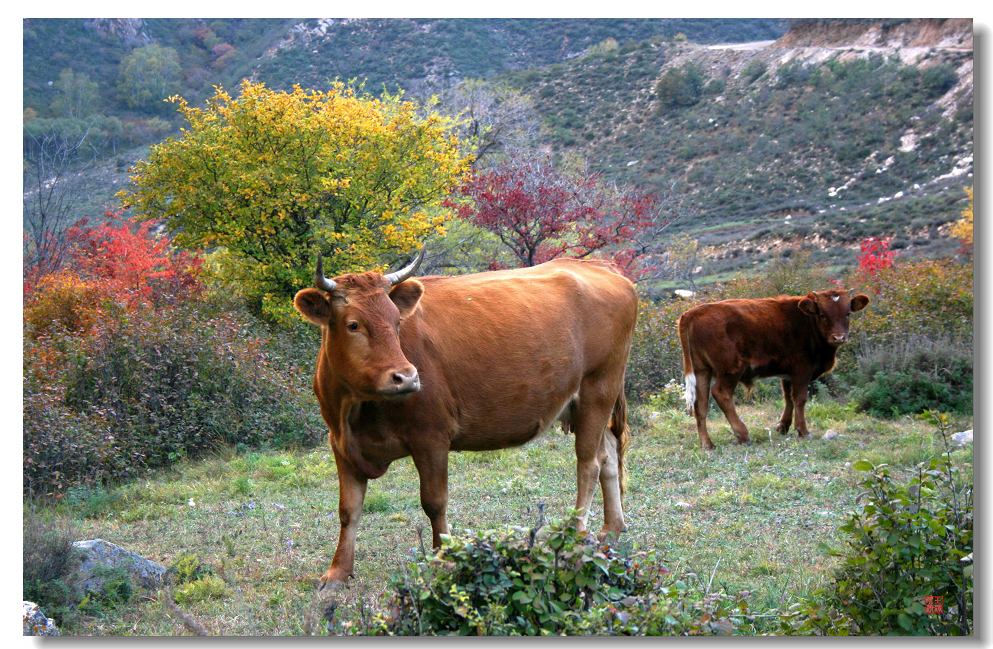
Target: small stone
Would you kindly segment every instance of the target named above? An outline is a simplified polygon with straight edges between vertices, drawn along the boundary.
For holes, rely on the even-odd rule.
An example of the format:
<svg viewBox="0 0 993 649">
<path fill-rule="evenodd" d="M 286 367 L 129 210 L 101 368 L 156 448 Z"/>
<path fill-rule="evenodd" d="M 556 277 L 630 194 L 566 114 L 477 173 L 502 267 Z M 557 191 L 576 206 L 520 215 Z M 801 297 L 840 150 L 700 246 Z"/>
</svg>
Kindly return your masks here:
<svg viewBox="0 0 993 649">
<path fill-rule="evenodd" d="M 36 603 L 28 601 L 23 601 L 23 636 L 60 636 L 61 634 L 53 619 L 46 617 Z"/>
<path fill-rule="evenodd" d="M 692 507 L 693 506 L 689 503 L 684 501 L 677 501 L 675 504 L 676 507 L 682 509 L 688 509 Z"/>
<path fill-rule="evenodd" d="M 832 429 L 830 429 L 824 433 L 822 437 L 823 440 L 831 440 L 839 437 L 839 433 Z"/>
<path fill-rule="evenodd" d="M 958 446 L 962 446 L 973 443 L 973 430 L 969 429 L 952 435 L 951 438 L 954 444 Z"/>
</svg>

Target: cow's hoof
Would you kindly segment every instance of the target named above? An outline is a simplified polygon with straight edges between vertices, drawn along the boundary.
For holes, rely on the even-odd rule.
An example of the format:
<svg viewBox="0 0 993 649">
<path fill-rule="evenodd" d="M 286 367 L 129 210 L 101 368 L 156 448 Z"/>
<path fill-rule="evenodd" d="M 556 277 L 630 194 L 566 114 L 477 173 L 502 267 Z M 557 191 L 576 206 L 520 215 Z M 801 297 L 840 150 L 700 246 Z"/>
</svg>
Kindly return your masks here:
<svg viewBox="0 0 993 649">
<path fill-rule="evenodd" d="M 752 444 L 751 439 L 746 437 L 747 438 L 737 438 L 736 442 L 740 445 L 748 446 Z"/>
<path fill-rule="evenodd" d="M 810 434 L 807 430 L 802 432 L 798 432 L 798 439 L 808 439 L 810 438 Z"/>
<path fill-rule="evenodd" d="M 704 451 L 711 452 L 715 450 L 715 445 L 711 442 L 712 443 L 707 443 L 702 445 L 702 448 Z"/>
<path fill-rule="evenodd" d="M 626 526 L 619 529 L 615 528 L 609 528 L 605 527 L 601 529 L 597 536 L 599 542 L 602 543 L 609 540 L 612 541 L 616 541 L 622 532 L 626 530 Z"/>
<path fill-rule="evenodd" d="M 786 435 L 789 431 L 789 426 L 786 426 L 780 425 L 776 427 L 776 431 L 781 435 Z"/>
<path fill-rule="evenodd" d="M 337 592 L 346 586 L 349 576 L 342 576 L 339 572 L 330 570 L 321 577 L 317 588 L 318 592 L 327 593 Z"/>
</svg>

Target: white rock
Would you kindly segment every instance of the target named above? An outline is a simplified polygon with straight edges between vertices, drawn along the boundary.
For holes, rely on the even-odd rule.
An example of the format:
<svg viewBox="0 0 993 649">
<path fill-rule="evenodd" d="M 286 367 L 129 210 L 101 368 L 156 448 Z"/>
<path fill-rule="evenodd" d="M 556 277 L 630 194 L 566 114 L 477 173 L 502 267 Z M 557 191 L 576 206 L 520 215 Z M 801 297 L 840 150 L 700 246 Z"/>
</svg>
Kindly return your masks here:
<svg viewBox="0 0 993 649">
<path fill-rule="evenodd" d="M 832 429 L 830 429 L 822 435 L 822 439 L 827 440 L 831 440 L 839 437 L 839 433 Z"/>
<path fill-rule="evenodd" d="M 99 574 L 99 568 L 120 568 L 127 571 L 134 584 L 145 588 L 154 589 L 161 585 L 166 571 L 164 566 L 117 545 L 100 539 L 73 542 L 73 547 L 81 553 L 83 559 L 78 571 L 76 586 L 77 592 L 84 593 L 88 591 L 99 592 L 103 589 L 103 579 Z"/>
<path fill-rule="evenodd" d="M 951 438 L 954 444 L 958 446 L 962 446 L 973 443 L 973 430 L 969 429 L 952 435 Z"/>
<path fill-rule="evenodd" d="M 23 636 L 59 636 L 62 635 L 52 619 L 46 617 L 37 604 L 27 601 L 23 601 Z"/>
<path fill-rule="evenodd" d="M 677 501 L 675 504 L 676 507 L 682 509 L 688 509 L 692 507 L 693 506 L 689 503 L 684 501 Z"/>
</svg>

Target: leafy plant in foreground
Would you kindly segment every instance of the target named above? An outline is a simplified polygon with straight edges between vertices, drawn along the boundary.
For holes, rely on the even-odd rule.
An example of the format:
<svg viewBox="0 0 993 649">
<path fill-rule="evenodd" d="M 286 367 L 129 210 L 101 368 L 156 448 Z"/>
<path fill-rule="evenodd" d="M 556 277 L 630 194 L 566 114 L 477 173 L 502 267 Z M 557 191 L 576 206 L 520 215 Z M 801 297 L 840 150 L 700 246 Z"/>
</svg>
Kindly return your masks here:
<svg viewBox="0 0 993 649">
<path fill-rule="evenodd" d="M 973 628 L 973 509 L 971 481 L 963 480 L 960 468 L 953 464 L 948 440 L 949 422 L 947 415 L 928 413 L 946 444 L 945 453 L 917 465 L 916 472 L 905 482 L 897 481 L 886 464 L 874 465 L 862 459 L 852 465 L 855 470 L 864 472 L 861 511 L 853 513 L 839 529 L 848 536 L 841 563 L 830 592 L 820 594 L 824 599 L 822 605 L 804 603 L 783 617 L 788 632 L 875 635 L 970 635 Z"/>
<path fill-rule="evenodd" d="M 464 537 L 445 537 L 437 555 L 412 561 L 405 572 L 394 577 L 387 608 L 362 625 L 346 627 L 350 633 L 404 635 L 593 635 L 616 634 L 638 635 L 725 634 L 733 632 L 732 611 L 746 611 L 744 603 L 726 594 L 702 589 L 696 582 L 674 579 L 651 552 L 630 552 L 608 543 L 598 543 L 593 535 L 577 531 L 571 518 L 543 527 L 481 531 Z"/>
</svg>

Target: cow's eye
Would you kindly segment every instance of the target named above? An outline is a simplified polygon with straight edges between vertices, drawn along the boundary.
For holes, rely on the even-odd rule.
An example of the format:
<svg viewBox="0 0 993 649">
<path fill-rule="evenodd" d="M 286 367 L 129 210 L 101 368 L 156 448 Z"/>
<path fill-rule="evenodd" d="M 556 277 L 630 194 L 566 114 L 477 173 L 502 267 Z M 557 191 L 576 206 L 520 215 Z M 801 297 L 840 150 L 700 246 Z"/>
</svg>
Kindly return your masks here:
<svg viewBox="0 0 993 649">
<path fill-rule="evenodd" d="M 350 331 L 356 331 L 359 329 L 359 325 L 356 321 L 351 321 L 346 324 L 347 329 Z"/>
</svg>

